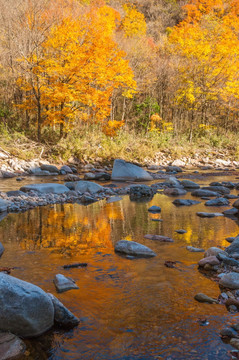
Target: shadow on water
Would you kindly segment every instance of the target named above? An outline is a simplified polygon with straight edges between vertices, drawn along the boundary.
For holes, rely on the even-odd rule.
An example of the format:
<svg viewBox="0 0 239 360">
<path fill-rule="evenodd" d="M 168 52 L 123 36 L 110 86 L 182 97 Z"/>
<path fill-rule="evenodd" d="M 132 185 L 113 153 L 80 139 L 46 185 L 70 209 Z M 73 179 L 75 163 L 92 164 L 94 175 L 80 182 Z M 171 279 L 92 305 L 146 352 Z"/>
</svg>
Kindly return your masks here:
<svg viewBox="0 0 239 360">
<path fill-rule="evenodd" d="M 207 248 L 211 246 L 227 247 L 226 237 L 238 235 L 238 222 L 226 217 L 204 219 L 196 216 L 196 211 L 219 211 L 215 208 L 208 210 L 203 203 L 189 207 L 177 207 L 171 203 L 176 198 L 158 194 L 148 202 L 131 201 L 127 195 L 120 201 L 107 204 L 104 200 L 85 207 L 77 204 L 56 205 L 37 208 L 21 214 L 10 214 L 0 222 L 0 240 L 6 249 L 1 260 L 1 266 L 17 267 L 13 270 L 12 275 L 35 284 L 57 296 L 82 321 L 78 327 L 68 332 L 56 329 L 41 337 L 27 342 L 27 353 L 22 359 L 36 360 L 41 359 L 61 360 L 65 359 L 146 360 L 156 359 L 175 360 L 211 360 L 230 359 L 228 352 L 232 347 L 220 341 L 219 331 L 232 317 L 222 305 L 213 305 L 197 303 L 193 296 L 200 291 L 216 298 L 219 294 L 218 285 L 198 272 L 197 263 L 203 254 L 187 252 L 186 245 Z M 157 254 L 156 258 L 131 260 L 118 256 L 114 251 L 114 243 L 121 239 L 135 240 L 152 248 Z M 61 273 L 74 279 L 80 289 L 57 294 L 52 281 L 56 273 Z M 159 234 L 174 238 L 174 243 L 162 243 L 144 239 L 144 234 Z M 85 268 L 63 269 L 63 265 L 74 262 L 85 262 L 89 265 Z M 161 206 L 161 214 L 151 214 L 146 210 L 153 205 Z M 168 260 L 176 261 L 176 268 L 166 268 L 163 263 Z M 209 326 L 201 326 L 200 320 L 205 318 L 209 321 Z M 179 229 L 186 229 L 186 234 L 175 233 Z M 188 194 L 183 198 L 191 198 Z M 157 219 L 163 221 L 151 221 Z"/>
</svg>

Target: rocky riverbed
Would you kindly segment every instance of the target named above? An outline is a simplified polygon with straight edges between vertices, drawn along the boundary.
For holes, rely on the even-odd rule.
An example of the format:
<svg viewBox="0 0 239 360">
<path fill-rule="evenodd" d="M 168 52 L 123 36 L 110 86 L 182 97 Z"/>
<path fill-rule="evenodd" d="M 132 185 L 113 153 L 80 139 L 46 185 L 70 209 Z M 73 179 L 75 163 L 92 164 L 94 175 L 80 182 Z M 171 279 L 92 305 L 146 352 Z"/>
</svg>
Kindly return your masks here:
<svg viewBox="0 0 239 360">
<path fill-rule="evenodd" d="M 167 198 L 170 203 L 182 213 L 190 207 L 192 213 L 195 217 L 206 218 L 210 221 L 215 217 L 223 218 L 228 217 L 237 223 L 239 206 L 237 190 L 239 189 L 238 175 L 236 169 L 223 169 L 226 173 L 231 175 L 230 181 L 214 181 L 206 186 L 200 185 L 202 177 L 208 176 L 197 170 L 187 173 L 181 168 L 154 170 L 146 170 L 134 164 L 125 163 L 119 160 L 116 169 L 101 171 L 92 168 L 90 173 L 87 168 L 85 173 L 54 174 L 55 181 L 51 182 L 23 184 L 18 190 L 13 190 L 0 193 L 0 208 L 3 215 L 12 212 L 21 212 L 46 205 L 59 204 L 77 204 L 86 205 L 103 200 L 109 205 L 122 199 L 121 195 L 129 195 L 130 202 L 138 204 L 146 204 L 153 201 L 156 194 Z M 208 279 L 218 282 L 220 290 L 218 297 L 211 296 L 209 287 L 207 292 L 194 293 L 195 301 L 225 306 L 231 314 L 237 314 L 239 309 L 239 248 L 237 235 L 228 239 L 231 244 L 228 248 L 212 247 L 207 250 L 203 259 L 198 262 L 199 272 Z M 156 233 L 143 233 L 147 245 L 146 249 L 140 242 L 119 238 L 115 245 L 116 256 L 123 256 L 129 261 L 144 257 L 149 258 L 147 262 L 153 262 L 155 258 L 161 256 L 157 245 L 150 245 L 150 243 L 160 243 L 167 247 L 174 242 L 173 237 L 169 237 L 166 230 L 160 234 L 160 222 L 167 219 L 161 219 L 162 206 L 159 202 L 160 207 L 153 204 L 147 208 L 149 216 L 152 216 L 153 223 L 159 227 Z M 222 329 L 221 335 L 224 341 L 229 341 L 232 346 L 238 347 L 236 340 L 238 334 L 233 323 Z M 180 264 L 174 258 L 172 253 L 172 258 L 164 261 L 163 265 L 173 271 L 184 271 Z M 204 252 L 203 248 L 185 245 L 185 249 L 191 253 Z M 180 236 L 187 236 L 187 231 L 179 227 L 174 230 Z M 204 205 L 206 211 L 194 211 L 194 207 Z M 25 348 L 22 343 L 16 343 L 21 349 Z M 5 249 L 0 245 L 0 256 Z M 80 291 L 77 283 L 74 291 Z M 147 183 L 137 183 L 146 179 Z M 15 344 L 15 338 L 11 336 L 11 340 Z M 216 172 L 217 175 L 223 172 Z"/>
</svg>

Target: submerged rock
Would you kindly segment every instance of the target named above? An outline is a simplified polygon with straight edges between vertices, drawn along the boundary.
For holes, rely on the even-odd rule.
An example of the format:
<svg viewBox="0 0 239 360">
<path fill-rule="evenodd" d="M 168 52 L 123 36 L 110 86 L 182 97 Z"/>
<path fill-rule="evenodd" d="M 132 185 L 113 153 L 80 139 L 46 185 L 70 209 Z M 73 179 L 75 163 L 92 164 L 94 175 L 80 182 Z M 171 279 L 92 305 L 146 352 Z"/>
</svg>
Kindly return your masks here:
<svg viewBox="0 0 239 360">
<path fill-rule="evenodd" d="M 143 257 L 152 257 L 156 256 L 156 253 L 152 250 L 146 246 L 136 242 L 132 241 L 124 240 L 119 240 L 115 245 L 115 251 L 121 253 L 134 256 Z"/>
<path fill-rule="evenodd" d="M 196 300 L 199 302 L 212 304 L 214 303 L 218 304 L 218 300 L 212 298 L 202 293 L 199 293 L 195 295 L 194 298 Z"/>
<path fill-rule="evenodd" d="M 184 188 L 189 189 L 199 189 L 200 187 L 201 186 L 196 183 L 190 180 L 182 180 L 181 183 L 182 184 Z"/>
<path fill-rule="evenodd" d="M 161 212 L 161 208 L 158 206 L 150 206 L 152 207 L 148 208 L 148 211 L 154 213 L 160 213 Z"/>
<path fill-rule="evenodd" d="M 96 183 L 88 181 L 83 181 L 84 180 L 80 181 L 70 182 L 65 183 L 65 186 L 71 190 L 73 190 L 78 191 L 82 193 L 86 193 L 87 192 L 91 194 L 95 194 L 97 193 L 106 190 L 102 186 Z"/>
<path fill-rule="evenodd" d="M 186 190 L 179 188 L 166 188 L 164 191 L 164 192 L 166 195 L 175 196 L 179 196 L 184 195 L 188 192 Z"/>
<path fill-rule="evenodd" d="M 188 206 L 195 205 L 200 203 L 200 201 L 193 200 L 189 199 L 175 199 L 173 202 L 174 205 L 179 206 Z"/>
<path fill-rule="evenodd" d="M 144 238 L 151 240 L 155 240 L 163 242 L 173 242 L 174 240 L 169 237 L 160 235 L 149 234 L 145 234 L 147 235 L 144 235 Z"/>
<path fill-rule="evenodd" d="M 231 216 L 239 214 L 238 213 L 238 209 L 234 208 L 230 208 L 232 209 L 228 209 L 224 211 L 223 210 L 223 214 L 226 216 Z"/>
<path fill-rule="evenodd" d="M 54 279 L 53 281 L 58 292 L 60 293 L 73 289 L 79 289 L 79 288 L 72 279 L 68 278 L 61 274 L 57 274 Z"/>
<path fill-rule="evenodd" d="M 113 196 L 113 197 L 108 198 L 106 202 L 109 203 L 117 202 L 118 201 L 122 200 L 122 197 L 117 196 Z"/>
<path fill-rule="evenodd" d="M 2 272 L 0 272 L 0 329 L 3 331 L 9 331 L 22 337 L 33 337 L 41 335 L 52 327 L 54 320 L 54 308 L 52 302 L 47 295 L 41 288 L 29 283 L 13 277 Z"/>
<path fill-rule="evenodd" d="M 197 212 L 196 215 L 203 218 L 211 218 L 220 216 L 224 216 L 223 215 L 222 213 L 211 213 L 201 212 Z"/>
<path fill-rule="evenodd" d="M 183 234 L 187 233 L 187 231 L 183 229 L 178 229 L 180 230 L 175 230 L 175 232 L 177 232 L 179 234 Z"/>
<path fill-rule="evenodd" d="M 228 206 L 229 204 L 229 203 L 228 199 L 224 198 L 221 197 L 221 198 L 212 199 L 208 201 L 205 202 L 205 205 L 208 206 Z"/>
<path fill-rule="evenodd" d="M 22 340 L 15 335 L 9 332 L 0 332 L 0 359 L 3 360 L 11 360 L 16 359 L 23 355 L 26 349 L 26 346 Z"/>
<path fill-rule="evenodd" d="M 58 325 L 65 328 L 72 328 L 78 325 L 79 323 L 79 319 L 64 306 L 54 295 L 49 293 L 48 295 L 50 298 L 53 304 L 54 308 L 54 320 L 56 323 Z"/>
<path fill-rule="evenodd" d="M 192 246 L 188 246 L 185 248 L 189 251 L 194 252 L 204 252 L 205 250 L 201 248 L 197 248 Z"/>
<path fill-rule="evenodd" d="M 20 191 L 27 192 L 34 191 L 45 194 L 53 193 L 57 194 L 61 194 L 65 193 L 69 191 L 68 187 L 65 186 L 61 184 L 53 183 L 43 183 L 41 184 L 32 184 L 26 185 L 20 188 Z"/>
<path fill-rule="evenodd" d="M 202 190 L 207 190 L 212 191 L 218 193 L 222 195 L 225 195 L 230 193 L 230 189 L 226 187 L 222 186 L 210 186 L 206 187 L 203 187 Z"/>
<path fill-rule="evenodd" d="M 215 197 L 219 195 L 217 192 L 208 190 L 199 189 L 194 191 L 190 194 L 193 196 L 200 197 Z"/>
<path fill-rule="evenodd" d="M 131 200 L 143 198 L 142 197 L 152 198 L 154 194 L 154 193 L 153 189 L 149 186 L 145 185 L 141 184 L 143 185 L 131 185 L 129 190 L 130 198 Z"/>
<path fill-rule="evenodd" d="M 116 159 L 114 162 L 112 173 L 112 180 L 117 181 L 148 181 L 153 180 L 152 176 L 146 171 L 140 167 L 131 163 L 125 161 L 120 159 Z"/>
</svg>

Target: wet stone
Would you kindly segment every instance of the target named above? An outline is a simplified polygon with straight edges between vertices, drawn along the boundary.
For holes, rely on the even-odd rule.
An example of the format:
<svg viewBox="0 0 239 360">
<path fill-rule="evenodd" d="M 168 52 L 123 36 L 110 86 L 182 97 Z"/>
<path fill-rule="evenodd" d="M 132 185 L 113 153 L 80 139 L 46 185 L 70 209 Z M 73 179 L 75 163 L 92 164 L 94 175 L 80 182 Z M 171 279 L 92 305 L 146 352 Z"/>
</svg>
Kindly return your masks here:
<svg viewBox="0 0 239 360">
<path fill-rule="evenodd" d="M 201 212 L 197 212 L 196 215 L 203 218 L 211 218 L 220 216 L 224 216 L 223 215 L 222 213 L 211 213 Z"/>
<path fill-rule="evenodd" d="M 73 289 L 79 289 L 79 288 L 72 279 L 68 278 L 61 274 L 57 274 L 54 279 L 53 281 L 58 292 L 60 293 Z"/>
<path fill-rule="evenodd" d="M 218 300 L 212 298 L 202 293 L 199 293 L 195 295 L 194 298 L 196 300 L 199 302 L 212 304 L 214 303 L 218 303 Z"/>
<path fill-rule="evenodd" d="M 26 347 L 23 341 L 15 335 L 9 332 L 0 332 L 0 359 L 3 360 L 11 360 L 19 358 L 20 356 L 24 354 Z"/>
<path fill-rule="evenodd" d="M 151 206 L 148 210 L 149 212 L 156 213 L 160 213 L 161 212 L 161 208 L 158 206 Z"/>
<path fill-rule="evenodd" d="M 173 202 L 174 205 L 179 206 L 188 206 L 195 205 L 200 203 L 200 201 L 193 200 L 189 199 L 175 199 Z"/>
<path fill-rule="evenodd" d="M 197 248 L 192 246 L 187 246 L 186 249 L 191 252 L 204 252 L 205 250 L 201 248 Z"/>
<path fill-rule="evenodd" d="M 202 259 L 198 262 L 198 264 L 200 267 L 204 267 L 207 264 L 214 266 L 215 265 L 219 265 L 220 263 L 219 259 L 215 256 L 208 256 L 210 257 L 206 257 Z"/>
<path fill-rule="evenodd" d="M 144 238 L 151 240 L 154 240 L 164 242 L 173 242 L 174 240 L 169 237 L 160 235 L 149 234 L 145 234 L 147 235 L 144 235 Z"/>
<path fill-rule="evenodd" d="M 177 232 L 179 234 L 183 234 L 187 233 L 187 231 L 183 229 L 178 229 L 180 230 L 175 230 L 175 232 Z"/>
<path fill-rule="evenodd" d="M 133 241 L 123 240 L 119 240 L 115 245 L 115 251 L 121 253 L 132 256 L 145 257 L 152 257 L 156 256 L 155 252 L 146 246 L 143 245 Z"/>
<path fill-rule="evenodd" d="M 52 301 L 54 308 L 54 320 L 56 324 L 62 327 L 67 328 L 72 328 L 78 325 L 79 323 L 79 319 L 64 306 L 55 296 L 49 293 L 48 295 Z"/>
</svg>

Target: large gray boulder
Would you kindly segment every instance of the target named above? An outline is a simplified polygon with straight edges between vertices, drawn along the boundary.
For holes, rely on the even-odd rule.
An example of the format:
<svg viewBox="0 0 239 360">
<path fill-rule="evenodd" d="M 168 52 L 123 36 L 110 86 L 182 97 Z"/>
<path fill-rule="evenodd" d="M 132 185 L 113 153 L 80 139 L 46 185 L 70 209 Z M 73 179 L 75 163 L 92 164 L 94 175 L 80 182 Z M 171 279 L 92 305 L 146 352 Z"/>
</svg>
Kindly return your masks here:
<svg viewBox="0 0 239 360">
<path fill-rule="evenodd" d="M 115 245 L 115 251 L 121 253 L 128 255 L 140 257 L 152 257 L 156 256 L 156 253 L 148 247 L 133 241 L 123 240 L 119 240 Z"/>
<path fill-rule="evenodd" d="M 91 194 L 95 194 L 97 193 L 105 190 L 105 188 L 98 184 L 93 182 L 87 181 L 83 181 L 83 180 L 81 181 L 69 182 L 65 183 L 66 188 L 67 187 L 71 190 L 79 191 L 79 192 L 83 193 L 87 192 Z"/>
<path fill-rule="evenodd" d="M 61 194 L 69 191 L 69 188 L 61 184 L 55 183 L 44 183 L 40 184 L 32 184 L 26 185 L 20 188 L 20 191 L 27 192 L 31 191 L 31 190 L 44 194 L 48 193 L 52 193 Z"/>
<path fill-rule="evenodd" d="M 62 327 L 67 328 L 72 328 L 78 325 L 79 323 L 79 319 L 64 306 L 54 295 L 49 293 L 48 295 L 52 302 L 54 307 L 54 320 L 56 324 Z"/>
<path fill-rule="evenodd" d="M 5 274 L 1 271 L 0 276 L 0 330 L 4 331 L 8 331 L 20 336 L 21 337 L 34 337 L 42 334 L 51 328 L 54 322 L 54 309 L 52 301 L 44 291 L 39 287 L 29 283 Z"/>
<path fill-rule="evenodd" d="M 239 273 L 235 272 L 231 272 L 226 274 L 219 280 L 219 285 L 220 285 L 226 288 L 233 289 L 239 289 Z"/>
<path fill-rule="evenodd" d="M 125 160 L 116 159 L 114 162 L 112 173 L 112 180 L 119 181 L 148 181 L 153 180 L 152 176 L 146 171 L 140 167 L 131 163 L 124 161 Z"/>
</svg>

